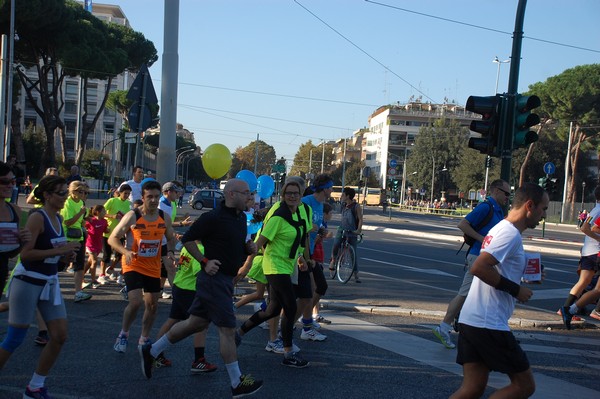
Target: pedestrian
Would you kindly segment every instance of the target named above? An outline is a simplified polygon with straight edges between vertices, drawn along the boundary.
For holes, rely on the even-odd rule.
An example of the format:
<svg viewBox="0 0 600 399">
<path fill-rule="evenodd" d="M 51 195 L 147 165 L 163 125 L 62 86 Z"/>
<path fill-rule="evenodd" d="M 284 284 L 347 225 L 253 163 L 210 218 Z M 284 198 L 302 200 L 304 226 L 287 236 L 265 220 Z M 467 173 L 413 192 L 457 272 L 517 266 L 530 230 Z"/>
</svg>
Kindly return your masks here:
<svg viewBox="0 0 600 399">
<path fill-rule="evenodd" d="M 323 222 L 318 231 L 315 241 L 315 245 L 312 258 L 315 262 L 315 269 L 318 268 L 323 272 L 325 258 L 323 244 L 324 239 L 333 237 L 333 233 L 329 232 L 327 228 L 328 226 L 328 222 L 333 218 L 333 208 L 331 204 L 326 201 L 323 205 Z M 317 327 L 320 328 L 320 324 L 331 324 L 331 321 L 319 314 L 320 306 L 319 304 L 321 296 L 317 283 L 313 293 L 313 307 L 312 305 L 313 313 L 313 327 Z"/>
<path fill-rule="evenodd" d="M 107 279 L 115 280 L 115 270 L 116 264 L 120 263 L 121 259 L 121 254 L 113 250 L 108 241 L 110 234 L 118 224 L 124 215 L 129 212 L 131 205 L 129 199 L 131 192 L 131 187 L 127 184 L 122 184 L 116 192 L 117 196 L 110 198 L 105 202 L 104 207 L 106 211 L 105 218 L 107 221 L 107 228 L 103 235 L 103 257 L 101 260 L 101 272 L 99 278 L 100 283 L 106 283 Z M 122 285 L 125 285 L 121 275 L 119 275 Z"/>
<path fill-rule="evenodd" d="M 112 232 L 108 240 L 113 249 L 122 255 L 122 270 L 127 289 L 128 303 L 123 313 L 122 326 L 113 347 L 116 352 L 124 353 L 127 349 L 130 328 L 134 321 L 140 308 L 144 303 L 144 314 L 142 320 L 141 335 L 137 343 L 140 347 L 149 341 L 150 332 L 155 319 L 160 288 L 161 257 L 170 257 L 174 256 L 175 240 L 170 217 L 166 216 L 158 207 L 161 195 L 161 186 L 157 181 L 153 180 L 145 183 L 142 188 L 143 206 L 126 213 Z M 162 237 L 167 236 L 167 253 L 162 253 Z M 128 239 L 127 247 L 124 246 L 122 240 L 127 235 Z"/>
<path fill-rule="evenodd" d="M 130 200 L 132 203 L 137 200 L 141 200 L 142 198 L 141 182 L 144 180 L 144 174 L 142 166 L 133 166 L 133 175 L 132 179 L 122 183 L 120 187 L 119 186 L 119 191 L 121 191 L 121 187 L 126 184 L 130 187 L 131 191 Z M 133 207 L 130 208 L 133 209 Z"/>
<path fill-rule="evenodd" d="M 14 183 L 12 194 L 11 192 L 10 202 L 14 204 L 18 204 L 19 186 L 19 177 L 15 175 L 15 185 Z M 12 154 L 9 154 L 7 158 L 7 163 L 10 168 L 11 168 L 12 172 L 16 174 L 19 172 L 19 168 L 17 164 L 16 155 Z"/>
<path fill-rule="evenodd" d="M 103 235 L 109 225 L 104 217 L 106 215 L 106 211 L 103 205 L 95 205 L 92 209 L 90 218 L 85 223 L 85 229 L 87 230 L 86 247 L 86 253 L 88 256 L 88 263 L 93 286 L 93 288 L 97 288 L 99 284 L 104 284 L 106 281 L 101 282 L 96 279 L 96 271 L 99 254 L 102 250 L 103 244 Z"/>
<path fill-rule="evenodd" d="M 143 345 L 140 350 L 143 366 L 143 374 L 151 379 L 154 360 L 170 346 L 195 333 L 206 330 L 211 322 L 218 327 L 220 342 L 220 351 L 230 380 L 232 395 L 236 398 L 251 394 L 259 390 L 263 383 L 249 375 L 242 375 L 238 364 L 235 335 L 236 320 L 232 305 L 233 287 L 233 280 L 247 256 L 256 252 L 256 247 L 253 242 L 246 242 L 246 217 L 244 212 L 250 192 L 248 184 L 240 179 L 231 179 L 226 184 L 223 192 L 224 200 L 221 206 L 201 215 L 192 225 L 181 239 L 186 249 L 201 265 L 201 271 L 197 274 L 195 298 L 189 310 L 190 316 L 185 320 L 175 324 L 170 330 L 153 344 Z M 204 254 L 199 250 L 196 241 L 201 241 L 205 250 Z"/>
<path fill-rule="evenodd" d="M 594 191 L 594 195 L 596 200 L 596 204 L 589 214 L 586 211 L 585 218 L 581 222 L 579 228 L 585 234 L 577 271 L 579 277 L 577 283 L 572 287 L 567 297 L 563 306 L 569 308 L 579 299 L 587 286 L 591 283 L 594 276 L 600 269 L 598 254 L 600 253 L 600 236 L 594 227 L 596 222 L 600 216 L 600 186 L 597 186 Z M 569 326 L 571 321 L 579 321 L 583 320 L 573 313 L 569 322 Z M 591 315 L 594 318 L 600 319 L 600 314 L 594 309 Z M 557 313 L 562 315 L 562 307 Z"/>
<path fill-rule="evenodd" d="M 350 187 L 345 187 L 342 192 L 341 197 L 342 208 L 341 223 L 337 230 L 332 249 L 332 254 L 329 269 L 332 270 L 334 260 L 337 256 L 341 243 L 344 234 L 346 234 L 348 240 L 348 244 L 353 247 L 355 255 L 354 258 L 354 271 L 353 275 L 356 283 L 362 283 L 359 278 L 357 245 L 358 237 L 362 231 L 363 215 L 362 210 L 355 198 L 356 191 Z"/>
<path fill-rule="evenodd" d="M 262 261 L 263 271 L 269 286 L 269 302 L 266 309 L 257 311 L 237 329 L 237 334 L 242 337 L 256 326 L 278 316 L 283 309 L 283 315 L 281 319 L 281 333 L 284 351 L 283 365 L 300 368 L 306 367 L 310 364 L 297 352 L 293 350 L 293 325 L 298 316 L 296 298 L 300 287 L 294 287 L 293 275 L 297 274 L 298 283 L 300 283 L 300 276 L 296 269 L 300 272 L 308 270 L 310 259 L 308 248 L 308 232 L 312 229 L 310 208 L 302 204 L 300 197 L 305 188 L 289 176 L 282 188 L 283 201 L 279 201 L 278 208 L 275 204 L 265 219 L 264 225 L 256 241 L 256 247 L 265 248 Z M 308 279 L 308 298 L 313 297 L 310 288 L 310 277 L 306 275 Z M 245 277 L 246 270 L 241 269 L 237 279 Z M 301 212 L 300 207 L 306 211 Z M 306 295 L 300 297 L 306 299 Z"/>
<path fill-rule="evenodd" d="M 471 238 L 472 245 L 469 248 L 465 260 L 464 275 L 462 283 L 457 294 L 449 303 L 442 322 L 432 330 L 434 334 L 446 348 L 453 349 L 456 347 L 450 335 L 451 325 L 457 318 L 469 291 L 473 278 L 470 269 L 480 252 L 482 243 L 489 230 L 501 221 L 504 217 L 504 213 L 503 208 L 509 203 L 510 189 L 508 183 L 501 179 L 496 179 L 490 185 L 489 194 L 485 202 L 481 203 L 460 221 L 457 227 L 467 236 Z"/>
<path fill-rule="evenodd" d="M 74 302 L 77 303 L 91 299 L 92 295 L 83 291 L 83 283 L 85 271 L 85 239 L 83 230 L 86 217 L 87 217 L 87 209 L 85 205 L 85 201 L 89 193 L 89 188 L 85 182 L 78 180 L 74 180 L 69 185 L 69 195 L 61 211 L 61 215 L 63 219 L 63 225 L 68 242 L 78 241 L 80 245 L 76 258 L 72 264 L 74 275 L 74 290 L 75 288 Z"/>
<path fill-rule="evenodd" d="M 17 265 L 8 290 L 8 295 L 10 307 L 7 332 L 4 340 L 0 345 L 0 369 L 2 369 L 15 350 L 23 341 L 38 308 L 47 324 L 51 338 L 42 350 L 34 373 L 23 395 L 24 398 L 49 398 L 45 384 L 47 375 L 57 359 L 67 336 L 67 324 L 65 304 L 61 294 L 58 276 L 59 264 L 72 258 L 79 249 L 80 243 L 76 241 L 67 242 L 59 213 L 63 206 L 68 193 L 66 179 L 56 176 L 45 176 L 34 191 L 35 195 L 44 206 L 30 215 L 25 227 L 31 234 L 31 240 L 23 245 L 21 255 L 21 262 Z"/>
<path fill-rule="evenodd" d="M 83 179 L 79 173 L 80 171 L 79 167 L 77 165 L 73 165 L 70 169 L 70 174 L 67 178 L 66 180 L 69 185 L 74 181 L 83 181 Z"/>
<path fill-rule="evenodd" d="M 481 397 L 486 389 L 490 371 L 498 371 L 508 375 L 511 383 L 496 392 L 494 396 L 510 398 L 528 398 L 535 392 L 535 383 L 527 356 L 510 330 L 508 321 L 512 314 L 517 300 L 522 303 L 528 301 L 533 293 L 529 288 L 519 285 L 526 267 L 526 259 L 521 235 L 527 228 L 535 228 L 546 214 L 549 202 L 548 194 L 537 184 L 527 183 L 516 190 L 512 206 L 507 217 L 490 230 L 483 241 L 481 251 L 470 269 L 474 279 L 460 315 L 457 363 L 463 366 L 463 381 L 461 387 L 449 398 L 453 399 Z"/>
</svg>

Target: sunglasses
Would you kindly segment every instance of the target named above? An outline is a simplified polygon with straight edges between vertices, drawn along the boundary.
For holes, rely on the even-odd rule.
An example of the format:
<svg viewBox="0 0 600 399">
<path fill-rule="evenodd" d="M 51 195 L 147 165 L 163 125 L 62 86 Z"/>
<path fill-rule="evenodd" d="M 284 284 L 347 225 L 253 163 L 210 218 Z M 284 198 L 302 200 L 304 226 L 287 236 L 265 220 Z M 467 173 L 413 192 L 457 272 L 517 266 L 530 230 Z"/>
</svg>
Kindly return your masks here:
<svg viewBox="0 0 600 399">
<path fill-rule="evenodd" d="M 505 195 L 506 197 L 510 197 L 511 193 L 506 191 L 501 188 L 497 187 L 498 190 L 502 191 Z"/>
<path fill-rule="evenodd" d="M 0 185 L 5 185 L 14 184 L 12 185 L 16 184 L 16 178 L 12 177 L 14 178 L 0 178 Z"/>
<path fill-rule="evenodd" d="M 81 190 L 75 190 L 79 193 L 82 194 L 89 195 L 89 191 Z"/>
<path fill-rule="evenodd" d="M 68 190 L 64 190 L 60 191 L 55 191 L 51 193 L 58 195 L 57 196 L 65 197 L 63 196 L 66 196 L 68 194 Z"/>
</svg>

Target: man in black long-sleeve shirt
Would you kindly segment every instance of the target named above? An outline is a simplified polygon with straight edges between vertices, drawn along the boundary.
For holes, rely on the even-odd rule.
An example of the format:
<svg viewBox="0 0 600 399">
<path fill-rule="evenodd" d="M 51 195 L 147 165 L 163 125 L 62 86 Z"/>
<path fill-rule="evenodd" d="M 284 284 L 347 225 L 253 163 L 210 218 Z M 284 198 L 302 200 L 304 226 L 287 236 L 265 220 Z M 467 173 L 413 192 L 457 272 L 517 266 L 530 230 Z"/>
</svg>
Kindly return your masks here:
<svg viewBox="0 0 600 399">
<path fill-rule="evenodd" d="M 212 321 L 219 329 L 221 354 L 231 381 L 233 398 L 256 392 L 262 385 L 262 381 L 255 380 L 249 375 L 242 375 L 238 365 L 235 341 L 235 332 L 236 320 L 232 305 L 233 287 L 233 280 L 247 256 L 256 252 L 256 247 L 252 241 L 246 242 L 246 217 L 244 212 L 250 192 L 247 182 L 239 179 L 233 179 L 228 181 L 224 189 L 225 200 L 220 207 L 200 216 L 181 239 L 185 247 L 194 258 L 200 262 L 202 267 L 197 276 L 196 287 L 196 296 L 190 310 L 190 318 L 176 324 L 154 344 L 143 346 L 140 350 L 143 362 L 143 372 L 146 377 L 150 379 L 154 359 L 171 345 L 197 332 L 204 331 Z M 204 247 L 204 255 L 200 251 L 194 240 L 200 240 Z"/>
</svg>

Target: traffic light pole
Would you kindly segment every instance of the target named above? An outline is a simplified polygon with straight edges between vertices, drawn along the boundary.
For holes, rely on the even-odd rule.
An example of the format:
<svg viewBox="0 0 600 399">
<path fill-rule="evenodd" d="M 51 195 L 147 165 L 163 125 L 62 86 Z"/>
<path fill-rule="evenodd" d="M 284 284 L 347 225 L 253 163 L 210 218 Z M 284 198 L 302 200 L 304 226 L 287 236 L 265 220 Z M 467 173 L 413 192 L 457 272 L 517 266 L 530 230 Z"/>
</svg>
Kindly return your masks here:
<svg viewBox="0 0 600 399">
<path fill-rule="evenodd" d="M 514 123 L 516 108 L 516 99 L 518 88 L 518 83 L 523 33 L 523 24 L 527 0 L 519 0 L 518 5 L 513 36 L 513 41 L 510 66 L 510 71 L 508 87 L 508 91 L 503 100 L 505 102 L 502 111 L 500 128 L 499 133 L 502 146 L 500 150 L 501 156 L 501 178 L 510 184 L 513 142 L 513 138 L 515 130 Z"/>
</svg>

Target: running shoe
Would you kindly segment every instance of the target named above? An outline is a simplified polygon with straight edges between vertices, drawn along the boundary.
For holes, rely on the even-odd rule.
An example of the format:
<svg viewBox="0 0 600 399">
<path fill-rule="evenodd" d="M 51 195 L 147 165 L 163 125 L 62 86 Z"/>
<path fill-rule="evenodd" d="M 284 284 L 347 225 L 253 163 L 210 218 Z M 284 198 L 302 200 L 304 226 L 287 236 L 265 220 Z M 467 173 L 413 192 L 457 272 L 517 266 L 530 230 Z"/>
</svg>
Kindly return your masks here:
<svg viewBox="0 0 600 399">
<path fill-rule="evenodd" d="M 99 284 L 104 285 L 109 281 L 105 275 L 100 275 L 98 278 L 98 280 Z"/>
<path fill-rule="evenodd" d="M 590 314 L 590 318 L 591 317 L 597 320 L 600 320 L 600 312 L 599 312 L 594 309 Z"/>
<path fill-rule="evenodd" d="M 576 315 L 571 315 L 571 321 L 582 321 L 584 320 L 580 317 Z M 562 316 L 562 308 L 557 311 L 557 314 Z M 568 307 L 567 308 L 568 310 Z"/>
<path fill-rule="evenodd" d="M 45 387 L 40 388 L 36 389 L 30 389 L 28 385 L 27 387 L 24 394 L 23 393 L 23 398 L 44 399 L 52 399 L 48 392 L 47 388 Z"/>
<path fill-rule="evenodd" d="M 439 326 L 437 326 L 432 330 L 434 334 L 446 348 L 450 349 L 454 349 L 456 346 L 452 341 L 452 340 L 449 333 L 447 331 L 446 333 L 442 332 Z"/>
<path fill-rule="evenodd" d="M 291 352 L 288 354 L 284 355 L 284 358 L 281 364 L 291 367 L 299 368 L 303 368 L 309 366 L 310 363 L 302 358 L 299 353 L 295 352 Z"/>
<path fill-rule="evenodd" d="M 193 362 L 190 370 L 192 374 L 197 374 L 216 371 L 218 367 L 217 366 L 206 361 L 205 357 L 201 357 L 203 358 L 199 358 L 196 362 Z"/>
<path fill-rule="evenodd" d="M 89 294 L 82 291 L 80 291 L 76 293 L 74 297 L 74 302 L 76 303 L 88 300 L 92 298 L 92 295 Z"/>
<path fill-rule="evenodd" d="M 154 367 L 157 368 L 171 367 L 172 363 L 170 360 L 165 357 L 163 353 L 161 353 L 155 358 L 154 363 Z"/>
<path fill-rule="evenodd" d="M 265 348 L 266 351 L 271 352 L 278 354 L 283 354 L 284 352 L 283 343 L 281 339 L 277 339 L 273 341 L 268 341 L 268 342 Z"/>
<path fill-rule="evenodd" d="M 161 294 L 161 298 L 164 299 L 172 299 L 172 294 L 169 292 L 163 290 Z"/>
<path fill-rule="evenodd" d="M 563 322 L 568 331 L 569 330 L 571 329 L 571 321 L 573 320 L 574 316 L 570 313 L 569 308 L 570 307 L 564 306 L 561 309 L 561 314 Z"/>
<path fill-rule="evenodd" d="M 119 291 L 124 300 L 128 300 L 128 293 L 127 288 L 126 286 L 122 286 L 124 287 Z"/>
<path fill-rule="evenodd" d="M 322 324 L 331 324 L 331 321 L 327 319 L 320 315 L 313 315 L 314 320 L 319 323 Z"/>
<path fill-rule="evenodd" d="M 312 324 L 312 328 L 315 330 L 317 330 L 321 329 L 321 325 L 313 318 Z"/>
<path fill-rule="evenodd" d="M 252 376 L 248 374 L 249 375 L 242 375 L 240 378 L 240 384 L 234 388 L 232 386 L 232 396 L 234 399 L 243 397 L 249 395 L 253 394 L 261 388 L 263 384 L 263 380 L 255 380 Z"/>
<path fill-rule="evenodd" d="M 47 331 L 40 331 L 34 339 L 34 343 L 39 346 L 44 346 L 49 342 L 49 338 L 48 333 Z"/>
<path fill-rule="evenodd" d="M 309 331 L 303 330 L 300 337 L 302 340 L 323 341 L 327 339 L 327 336 L 319 332 L 312 328 Z"/>
<path fill-rule="evenodd" d="M 127 346 L 128 342 L 128 338 L 125 334 L 120 334 L 116 339 L 116 341 L 114 345 L 114 350 L 119 353 L 125 353 L 126 351 Z"/>
<path fill-rule="evenodd" d="M 125 282 L 122 274 L 119 274 L 118 278 L 117 279 L 117 284 L 122 285 L 120 286 L 125 286 L 126 284 Z"/>
<path fill-rule="evenodd" d="M 90 287 L 91 285 L 92 287 L 92 282 L 88 281 L 84 281 L 82 284 L 82 289 L 86 289 Z"/>
<path fill-rule="evenodd" d="M 146 343 L 146 344 L 138 346 L 138 351 L 140 355 L 141 361 L 141 366 L 143 375 L 149 380 L 152 376 L 152 368 L 154 363 L 154 359 L 150 352 L 152 346 L 150 343 Z"/>
</svg>

